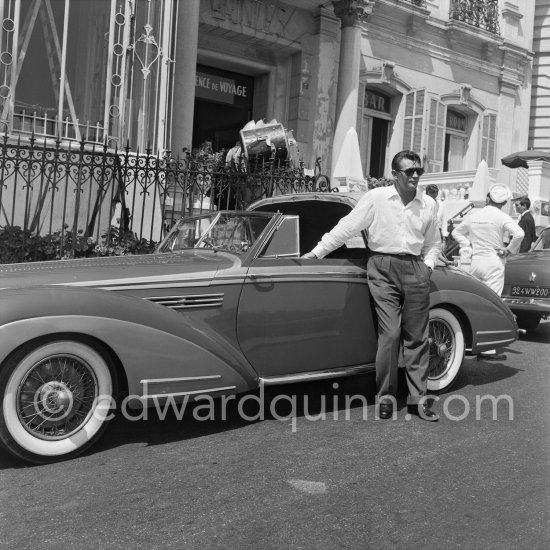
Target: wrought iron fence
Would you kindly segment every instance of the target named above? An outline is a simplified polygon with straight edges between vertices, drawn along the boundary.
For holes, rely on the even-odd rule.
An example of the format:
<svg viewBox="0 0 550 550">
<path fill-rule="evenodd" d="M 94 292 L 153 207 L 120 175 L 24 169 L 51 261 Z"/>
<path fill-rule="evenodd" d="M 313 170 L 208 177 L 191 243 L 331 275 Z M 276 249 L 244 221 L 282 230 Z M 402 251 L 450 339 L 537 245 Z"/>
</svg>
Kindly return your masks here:
<svg viewBox="0 0 550 550">
<path fill-rule="evenodd" d="M 450 18 L 456 20 L 464 22 L 468 24 L 488 31 L 494 34 L 500 35 L 500 29 L 498 19 L 498 0 L 452 0 L 451 5 Z"/>
<path fill-rule="evenodd" d="M 4 135 L 0 145 L 0 263 L 151 251 L 158 242 L 181 216 L 217 209 L 243 209 L 256 199 L 277 194 L 311 191 L 324 192 L 331 191 L 329 179 L 320 173 L 318 161 L 315 175 L 304 175 L 303 167 L 275 166 L 272 161 L 250 167 L 243 162 L 226 164 L 224 154 L 200 156 L 185 153 L 182 158 L 153 155 L 152 151 L 132 152 L 129 146 L 120 151 L 84 141 L 78 143 L 47 140 L 38 143 L 34 136 L 24 142 Z"/>
</svg>

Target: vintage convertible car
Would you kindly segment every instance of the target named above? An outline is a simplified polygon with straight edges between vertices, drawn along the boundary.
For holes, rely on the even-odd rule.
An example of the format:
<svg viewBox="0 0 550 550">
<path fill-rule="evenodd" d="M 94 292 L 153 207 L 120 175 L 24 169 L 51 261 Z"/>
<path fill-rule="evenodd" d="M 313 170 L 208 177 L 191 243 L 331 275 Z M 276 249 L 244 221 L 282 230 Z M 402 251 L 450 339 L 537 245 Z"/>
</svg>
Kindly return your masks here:
<svg viewBox="0 0 550 550">
<path fill-rule="evenodd" d="M 529 332 L 537 329 L 541 319 L 546 318 L 550 315 L 550 226 L 542 230 L 531 251 L 509 257 L 505 269 L 505 281 L 502 294 L 502 298 L 516 316 L 519 327 Z"/>
<path fill-rule="evenodd" d="M 181 220 L 173 227 L 155 254 L 0 266 L 0 397 L 0 441 L 3 447 L 24 460 L 41 463 L 74 457 L 98 439 L 121 400 L 135 408 L 199 397 L 230 395 L 257 389 L 261 386 L 356 374 L 373 369 L 376 349 L 376 322 L 370 300 L 365 270 L 367 250 L 361 234 L 325 259 L 300 259 L 341 216 L 356 204 L 358 197 L 337 192 L 274 197 L 260 201 L 246 212 L 218 211 Z M 518 332 L 512 313 L 493 292 L 472 277 L 452 268 L 435 269 L 431 282 L 430 342 L 431 346 L 429 389 L 433 392 L 447 390 L 457 376 L 465 353 L 476 353 L 513 342 Z"/>
</svg>

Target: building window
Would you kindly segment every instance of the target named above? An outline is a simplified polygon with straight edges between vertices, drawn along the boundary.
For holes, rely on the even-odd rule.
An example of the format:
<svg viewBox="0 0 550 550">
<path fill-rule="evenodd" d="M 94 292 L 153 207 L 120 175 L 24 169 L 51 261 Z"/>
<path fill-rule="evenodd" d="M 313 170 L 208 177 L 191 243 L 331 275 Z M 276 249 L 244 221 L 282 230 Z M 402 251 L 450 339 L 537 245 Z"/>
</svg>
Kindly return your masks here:
<svg viewBox="0 0 550 550">
<path fill-rule="evenodd" d="M 61 1 L 43 0 L 4 0 L 2 14 L 2 53 L 0 57 L 0 129 L 9 133 L 90 141 L 122 146 L 128 141 L 133 147 L 143 149 L 148 145 L 162 147 L 166 133 L 164 126 L 169 85 L 169 64 L 165 62 L 170 53 L 170 35 L 173 0 L 154 2 L 139 0 L 116 2 L 112 0 Z"/>
<path fill-rule="evenodd" d="M 456 111 L 449 107 L 447 110 L 445 136 L 445 144 L 444 163 L 443 172 L 464 170 L 464 160 L 466 152 L 468 139 L 467 128 L 467 117 L 463 114 Z"/>
<path fill-rule="evenodd" d="M 429 172 L 442 172 L 444 165 L 444 144 L 446 113 L 446 106 L 434 95 L 420 88 L 405 95 L 405 108 L 404 123 L 403 146 L 416 152 L 423 158 L 425 169 Z"/>
<path fill-rule="evenodd" d="M 404 117 L 403 148 L 414 150 L 420 155 L 428 172 L 436 172 L 459 171 L 467 169 L 467 157 L 470 164 L 476 163 L 477 151 L 481 159 L 485 159 L 490 167 L 494 167 L 496 146 L 496 114 L 491 113 L 483 115 L 478 133 L 478 113 L 469 107 L 457 104 L 446 105 L 438 96 L 423 89 L 408 92 L 404 97 Z"/>
<path fill-rule="evenodd" d="M 496 137 L 496 114 L 491 113 L 483 115 L 482 124 L 481 155 L 481 159 L 486 161 L 489 167 L 495 167 Z"/>
</svg>

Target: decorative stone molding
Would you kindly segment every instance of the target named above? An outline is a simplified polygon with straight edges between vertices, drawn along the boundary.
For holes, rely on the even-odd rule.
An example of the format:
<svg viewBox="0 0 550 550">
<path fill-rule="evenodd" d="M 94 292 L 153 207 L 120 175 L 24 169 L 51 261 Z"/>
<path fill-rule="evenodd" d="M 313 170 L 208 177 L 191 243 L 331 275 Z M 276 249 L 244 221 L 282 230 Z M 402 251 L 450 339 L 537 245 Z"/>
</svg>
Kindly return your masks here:
<svg viewBox="0 0 550 550">
<path fill-rule="evenodd" d="M 314 18 L 316 30 L 317 34 L 321 34 L 324 36 L 336 39 L 339 33 L 340 21 L 336 18 L 333 10 L 331 10 L 326 6 L 320 6 L 318 11 Z"/>
<path fill-rule="evenodd" d="M 468 106 L 470 102 L 471 91 L 472 87 L 470 84 L 466 84 L 462 83 L 460 86 L 460 94 L 459 103 L 462 105 Z"/>
<path fill-rule="evenodd" d="M 518 79 L 516 74 L 510 71 L 503 67 L 500 77 L 499 76 L 500 92 L 502 94 L 515 96 L 521 86 L 521 81 Z"/>
<path fill-rule="evenodd" d="M 394 71 L 395 63 L 388 61 L 382 62 L 381 73 L 381 77 L 380 79 L 381 83 L 385 83 L 390 84 L 393 79 L 394 81 Z"/>
<path fill-rule="evenodd" d="M 395 63 L 385 60 L 378 64 L 361 71 L 360 77 L 363 84 L 370 86 L 374 86 L 383 92 L 391 96 L 397 96 L 408 92 L 411 88 L 408 84 L 400 79 L 398 72 L 395 71 Z"/>
<path fill-rule="evenodd" d="M 472 86 L 468 84 L 462 83 L 460 88 L 450 93 L 441 95 L 440 100 L 448 106 L 457 105 L 463 107 L 462 111 L 469 115 L 477 116 L 481 114 L 486 110 L 486 106 L 479 101 L 472 92 Z"/>
<path fill-rule="evenodd" d="M 501 92 L 510 95 L 515 95 L 524 82 L 526 77 L 526 68 L 534 56 L 531 52 L 515 46 L 509 42 L 505 42 L 500 48 L 502 55 L 502 63 L 499 80 L 500 84 Z"/>
<path fill-rule="evenodd" d="M 502 16 L 506 20 L 514 20 L 518 21 L 523 18 L 523 14 L 519 12 L 519 7 L 511 2 L 504 2 L 504 6 L 501 11 Z"/>
<path fill-rule="evenodd" d="M 341 24 L 342 28 L 353 26 L 358 27 L 365 23 L 370 15 L 375 4 L 375 0 L 333 0 L 334 11 L 336 16 L 340 18 L 342 22 Z"/>
</svg>

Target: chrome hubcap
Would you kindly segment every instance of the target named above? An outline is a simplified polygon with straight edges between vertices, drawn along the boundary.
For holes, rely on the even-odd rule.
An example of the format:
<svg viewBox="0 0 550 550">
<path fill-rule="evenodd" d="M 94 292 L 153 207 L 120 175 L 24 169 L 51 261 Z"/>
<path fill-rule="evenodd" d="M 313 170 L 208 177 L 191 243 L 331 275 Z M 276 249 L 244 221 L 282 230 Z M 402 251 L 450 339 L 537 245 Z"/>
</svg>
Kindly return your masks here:
<svg viewBox="0 0 550 550">
<path fill-rule="evenodd" d="M 30 369 L 19 385 L 16 400 L 18 417 L 24 428 L 36 437 L 47 440 L 57 440 L 67 438 L 81 428 L 91 416 L 98 389 L 97 380 L 91 367 L 80 358 L 70 355 L 56 355 L 41 360 Z"/>
</svg>

